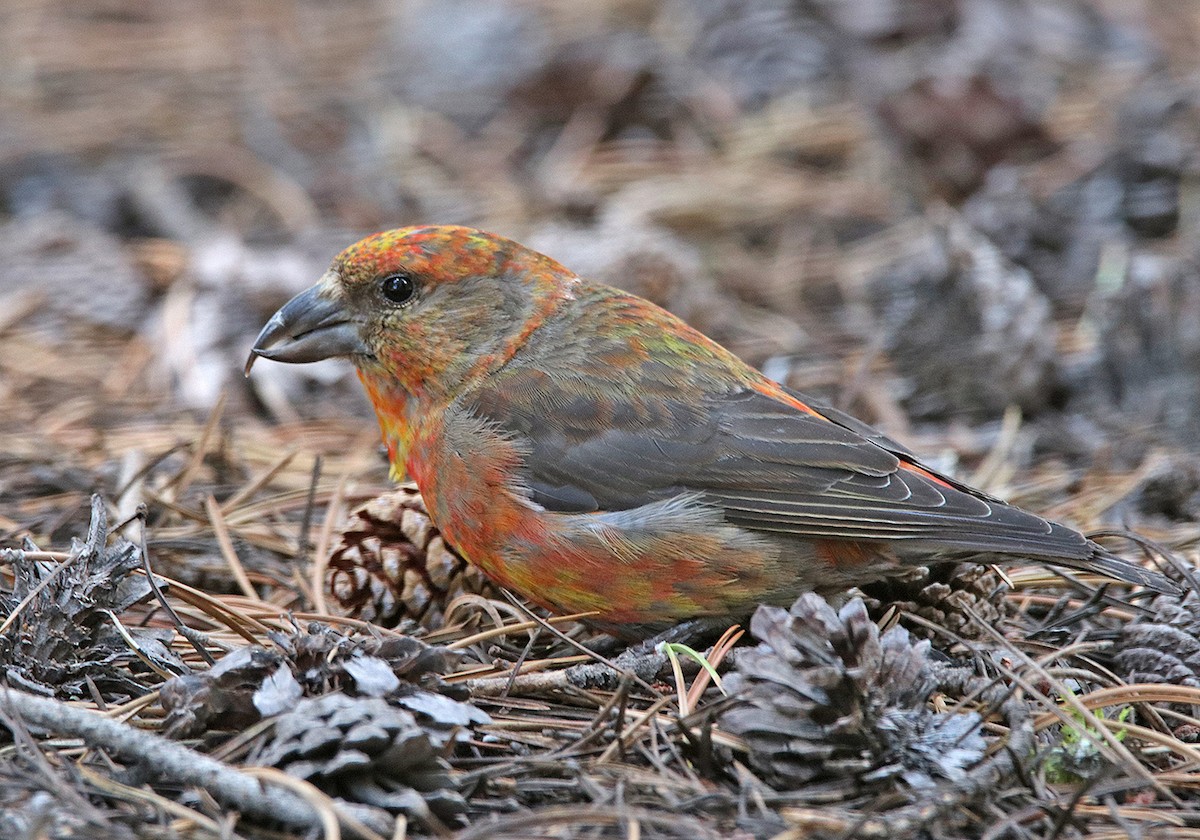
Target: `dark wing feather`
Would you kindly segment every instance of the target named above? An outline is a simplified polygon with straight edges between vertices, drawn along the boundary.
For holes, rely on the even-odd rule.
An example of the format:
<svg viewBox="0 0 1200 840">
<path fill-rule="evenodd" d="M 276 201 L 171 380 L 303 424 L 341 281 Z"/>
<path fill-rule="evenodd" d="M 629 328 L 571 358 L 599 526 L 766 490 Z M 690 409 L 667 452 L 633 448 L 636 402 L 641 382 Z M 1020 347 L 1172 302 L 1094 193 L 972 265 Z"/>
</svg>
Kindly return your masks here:
<svg viewBox="0 0 1200 840">
<path fill-rule="evenodd" d="M 542 371 L 509 370 L 472 394 L 466 408 L 524 439 L 530 447 L 527 478 L 535 501 L 551 510 L 570 512 L 628 509 L 690 491 L 723 508 L 728 521 L 753 529 L 814 539 L 899 540 L 945 550 L 1015 552 L 1049 558 L 1087 558 L 1093 549 L 1084 536 L 925 470 L 909 452 L 859 421 L 795 395 L 820 414 L 816 417 L 759 391 L 744 388 L 705 398 L 700 405 L 689 405 L 669 390 L 628 398 L 616 405 L 583 379 L 569 384 Z"/>
</svg>

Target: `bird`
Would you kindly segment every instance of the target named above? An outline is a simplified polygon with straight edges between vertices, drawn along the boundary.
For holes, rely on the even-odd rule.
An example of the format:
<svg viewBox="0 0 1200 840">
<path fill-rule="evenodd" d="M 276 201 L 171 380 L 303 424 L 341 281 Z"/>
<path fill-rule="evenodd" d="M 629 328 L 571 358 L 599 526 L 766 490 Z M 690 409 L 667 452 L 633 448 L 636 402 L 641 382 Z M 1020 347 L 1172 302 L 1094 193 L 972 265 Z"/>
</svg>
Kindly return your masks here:
<svg viewBox="0 0 1200 840">
<path fill-rule="evenodd" d="M 261 328 L 245 367 L 247 377 L 257 358 L 293 364 L 343 356 L 353 363 L 377 416 L 395 479 L 412 477 L 446 542 L 498 584 L 557 614 L 589 614 L 588 624 L 621 636 L 644 637 L 683 622 L 739 620 L 761 604 L 787 605 L 806 591 L 833 594 L 932 564 L 970 562 L 989 564 L 1041 562 L 1134 583 L 1161 593 L 1181 591 L 1167 577 L 1119 558 L 1072 528 L 1011 505 L 923 464 L 914 453 L 864 422 L 776 382 L 667 311 L 626 291 L 579 277 L 558 262 L 503 236 L 455 225 L 428 225 L 378 232 L 344 249 L 315 285 L 291 299 Z"/>
</svg>

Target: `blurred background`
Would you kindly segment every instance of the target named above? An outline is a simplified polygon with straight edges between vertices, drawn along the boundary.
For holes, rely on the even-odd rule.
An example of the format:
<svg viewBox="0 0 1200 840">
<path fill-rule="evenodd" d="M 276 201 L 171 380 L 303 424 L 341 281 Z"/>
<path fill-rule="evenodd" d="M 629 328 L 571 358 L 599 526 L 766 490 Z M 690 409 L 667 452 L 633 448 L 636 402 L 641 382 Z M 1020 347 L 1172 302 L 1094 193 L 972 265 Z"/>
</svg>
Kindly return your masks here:
<svg viewBox="0 0 1200 840">
<path fill-rule="evenodd" d="M 462 223 L 503 233 L 557 258 L 579 273 L 638 292 L 670 308 L 775 377 L 876 423 L 945 468 L 970 470 L 995 489 L 1038 464 L 1128 472 L 1142 513 L 1195 522 L 1200 512 L 1200 266 L 1197 262 L 1200 4 L 1165 0 L 500 0 L 157 0 L 8 0 L 0 6 L 0 481 L 0 501 L 123 487 L 116 430 L 208 415 L 221 398 L 235 429 L 337 420 L 328 447 L 373 440 L 373 419 L 347 364 L 258 365 L 249 383 L 240 374 L 252 337 L 276 306 L 315 280 L 336 252 L 370 231 L 415 223 Z M 7 523 L 39 521 L 28 505 Z"/>
<path fill-rule="evenodd" d="M 430 756 L 450 753 L 448 730 L 467 727 L 452 777 L 408 756 L 415 730 L 364 705 L 342 739 L 341 710 L 308 718 L 277 742 L 275 762 L 335 790 L 385 791 L 392 808 L 471 817 L 471 837 L 1084 836 L 1194 837 L 1197 726 L 1200 620 L 1195 596 L 1149 602 L 1024 566 L 1004 573 L 968 564 L 864 589 L 872 622 L 906 625 L 998 683 L 958 682 L 937 652 L 938 698 L 923 646 L 879 641 L 865 611 L 762 624 L 782 655 L 738 660 L 745 686 L 769 686 L 771 709 L 742 731 L 759 755 L 736 759 L 709 724 L 726 703 L 715 697 L 665 707 L 625 681 L 612 696 L 566 683 L 513 689 L 509 676 L 550 677 L 577 653 L 543 631 L 476 632 L 526 614 L 495 594 L 436 531 L 414 490 L 393 493 L 375 419 L 348 362 L 243 367 L 255 335 L 278 306 L 317 279 L 337 252 L 372 231 L 419 223 L 465 223 L 514 238 L 589 276 L 658 301 L 777 379 L 875 424 L 936 467 L 1015 503 L 1093 533 L 1133 561 L 1143 556 L 1123 526 L 1200 565 L 1200 0 L 0 0 L 0 547 L 43 550 L 0 554 L 0 682 L 94 706 L 149 733 L 198 733 L 208 754 L 239 766 L 262 735 L 257 698 L 288 694 L 286 659 L 310 694 L 391 678 L 442 692 L 447 664 L 401 645 L 380 653 L 376 628 L 419 623 L 466 654 L 453 694 L 433 696 Z M 110 748 L 81 750 L 55 729 L 53 740 L 25 732 L 0 753 L 0 836 L 97 838 L 231 836 L 237 818 L 170 780 L 153 799 L 147 772 Z M 107 529 L 137 540 L 192 635 L 151 602 L 122 542 L 102 551 Z M 449 698 L 465 698 L 470 675 L 505 687 L 471 695 L 498 723 L 486 729 Z M 0 709 L 0 741 L 20 718 L 11 693 Z M 974 714 L 940 715 L 975 708 L 989 716 L 987 760 Z M 86 562 L 66 552 L 89 528 L 95 522 Z M 1108 719 L 1078 716 L 1089 697 Z M 1118 692 L 1118 681 L 1170 683 Z"/>
</svg>

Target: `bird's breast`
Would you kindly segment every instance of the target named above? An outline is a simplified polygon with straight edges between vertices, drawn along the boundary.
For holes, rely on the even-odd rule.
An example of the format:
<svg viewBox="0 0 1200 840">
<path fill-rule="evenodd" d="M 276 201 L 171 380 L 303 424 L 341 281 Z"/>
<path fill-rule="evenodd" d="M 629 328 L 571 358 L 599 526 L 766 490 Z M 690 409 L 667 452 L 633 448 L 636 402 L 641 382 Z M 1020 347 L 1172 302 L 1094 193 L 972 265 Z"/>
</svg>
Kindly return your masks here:
<svg viewBox="0 0 1200 840">
<path fill-rule="evenodd" d="M 423 415 L 414 422 L 406 462 L 407 472 L 419 486 L 433 521 L 450 544 L 469 561 L 501 584 L 520 591 L 529 584 L 521 578 L 520 569 L 506 561 L 506 549 L 514 544 L 543 541 L 545 524 L 539 507 L 530 501 L 529 493 L 522 480 L 525 453 L 517 442 L 487 421 L 453 408 Z"/>
</svg>

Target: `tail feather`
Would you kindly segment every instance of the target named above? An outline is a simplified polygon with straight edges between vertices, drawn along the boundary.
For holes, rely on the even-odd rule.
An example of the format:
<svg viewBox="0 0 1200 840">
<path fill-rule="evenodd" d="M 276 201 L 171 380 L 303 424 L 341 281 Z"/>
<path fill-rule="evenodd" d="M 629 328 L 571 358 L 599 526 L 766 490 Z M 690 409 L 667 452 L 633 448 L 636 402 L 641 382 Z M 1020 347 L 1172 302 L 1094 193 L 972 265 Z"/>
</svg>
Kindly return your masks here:
<svg viewBox="0 0 1200 840">
<path fill-rule="evenodd" d="M 1157 593 L 1180 596 L 1185 592 L 1184 588 L 1165 576 L 1120 558 L 1093 544 L 1094 549 L 1091 557 L 1078 559 L 1056 557 L 1046 560 L 1051 564 L 1091 572 L 1095 572 L 1119 580 L 1140 585 Z"/>
</svg>

